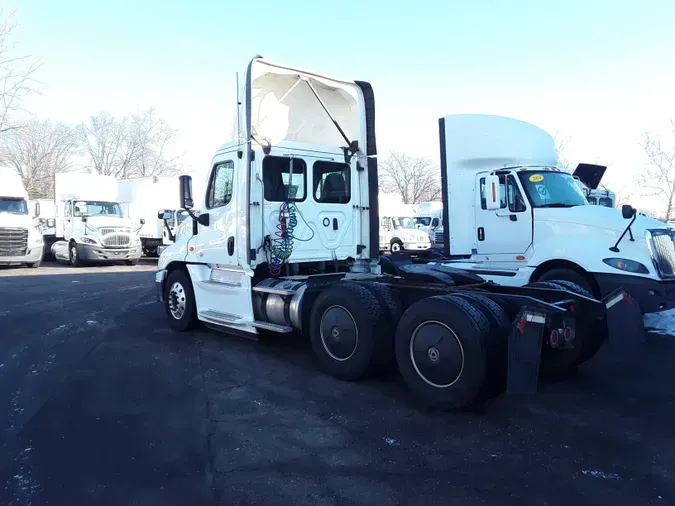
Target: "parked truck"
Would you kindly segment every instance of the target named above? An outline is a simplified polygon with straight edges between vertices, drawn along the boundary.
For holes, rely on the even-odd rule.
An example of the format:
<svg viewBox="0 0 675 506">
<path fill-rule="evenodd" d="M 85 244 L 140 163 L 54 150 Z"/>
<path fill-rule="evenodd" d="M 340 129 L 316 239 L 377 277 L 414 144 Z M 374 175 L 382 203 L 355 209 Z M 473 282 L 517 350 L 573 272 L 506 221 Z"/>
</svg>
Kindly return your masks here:
<svg viewBox="0 0 675 506">
<path fill-rule="evenodd" d="M 506 287 L 485 281 L 480 275 L 444 265 L 397 264 L 393 259 L 404 255 L 379 256 L 378 178 L 373 88 L 366 82 L 337 79 L 256 58 L 249 64 L 239 102 L 239 128 L 235 139 L 219 147 L 212 161 L 202 207 L 195 209 L 191 176 L 180 176 L 180 204 L 190 215 L 190 228 L 160 255 L 156 277 L 159 300 L 163 303 L 169 325 L 177 330 L 190 330 L 200 321 L 213 329 L 254 338 L 262 331 L 283 334 L 298 332 L 309 337 L 320 369 L 338 379 L 353 380 L 397 366 L 407 384 L 425 403 L 445 409 L 464 407 L 501 392 L 534 392 L 540 368 L 570 369 L 592 357 L 604 340 L 640 339 L 642 321 L 630 298 L 620 289 L 601 302 L 574 283 L 556 281 L 524 287 Z"/>
<path fill-rule="evenodd" d="M 40 214 L 40 204 L 33 205 L 34 213 L 29 209 L 28 194 L 19 175 L 14 169 L 7 167 L 0 167 L 0 265 L 6 265 L 21 264 L 36 268 L 41 265 L 44 243 L 41 235 L 37 228 L 36 220 Z"/>
<path fill-rule="evenodd" d="M 573 173 L 574 178 L 586 197 L 587 202 L 592 205 L 598 205 L 612 208 L 616 207 L 616 197 L 614 192 L 610 191 L 601 185 L 601 181 L 607 167 L 602 165 L 582 163 L 578 165 Z"/>
<path fill-rule="evenodd" d="M 50 249 L 57 260 L 66 261 L 75 267 L 94 262 L 124 262 L 130 265 L 135 265 L 141 257 L 142 248 L 139 236 L 131 221 L 123 215 L 121 207 L 117 199 L 117 182 L 114 177 L 85 173 L 56 173 L 55 178 L 56 240 Z"/>
<path fill-rule="evenodd" d="M 514 287 L 553 280 L 573 282 L 595 297 L 602 297 L 621 286 L 638 301 L 643 313 L 656 312 L 675 307 L 675 233 L 663 223 L 635 213 L 629 205 L 622 210 L 587 204 L 586 196 L 574 177 L 561 169 L 554 141 L 549 134 L 535 126 L 515 119 L 485 115 L 451 115 L 440 119 L 441 174 L 444 194 L 443 228 L 436 231 L 435 244 L 442 244 L 447 260 L 444 265 L 460 268 L 500 284 Z M 583 178 L 591 188 L 599 183 L 604 167 L 587 165 Z M 490 207 L 488 197 L 500 197 L 496 207 Z"/>
<path fill-rule="evenodd" d="M 137 230 L 141 241 L 143 253 L 147 256 L 158 256 L 158 247 L 169 245 L 172 241 L 171 237 L 175 230 L 176 212 L 178 208 L 178 179 L 174 177 L 166 177 L 152 176 L 118 181 L 118 197 L 123 213 L 129 217 Z M 171 213 L 167 220 L 159 217 L 160 211 L 163 217 L 165 211 Z M 143 219 L 145 224 L 140 224 Z"/>
</svg>

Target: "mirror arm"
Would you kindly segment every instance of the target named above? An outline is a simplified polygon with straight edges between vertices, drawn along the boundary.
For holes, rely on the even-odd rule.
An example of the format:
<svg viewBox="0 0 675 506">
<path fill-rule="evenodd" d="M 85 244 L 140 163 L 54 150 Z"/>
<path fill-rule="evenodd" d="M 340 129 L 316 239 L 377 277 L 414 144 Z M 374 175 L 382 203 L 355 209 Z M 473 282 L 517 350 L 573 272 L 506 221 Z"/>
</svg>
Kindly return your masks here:
<svg viewBox="0 0 675 506">
<path fill-rule="evenodd" d="M 169 239 L 173 242 L 175 242 L 175 234 L 173 234 L 170 228 L 170 226 L 167 220 L 165 219 L 163 219 L 163 221 L 169 236 Z"/>
<path fill-rule="evenodd" d="M 635 213 L 631 221 L 627 227 L 621 235 L 614 246 L 609 248 L 610 251 L 614 252 L 618 252 L 620 251 L 618 247 L 619 244 L 626 234 L 628 231 L 630 234 L 630 240 L 634 242 L 634 240 L 631 228 L 632 224 L 633 224 L 637 217 L 637 213 Z"/>
</svg>

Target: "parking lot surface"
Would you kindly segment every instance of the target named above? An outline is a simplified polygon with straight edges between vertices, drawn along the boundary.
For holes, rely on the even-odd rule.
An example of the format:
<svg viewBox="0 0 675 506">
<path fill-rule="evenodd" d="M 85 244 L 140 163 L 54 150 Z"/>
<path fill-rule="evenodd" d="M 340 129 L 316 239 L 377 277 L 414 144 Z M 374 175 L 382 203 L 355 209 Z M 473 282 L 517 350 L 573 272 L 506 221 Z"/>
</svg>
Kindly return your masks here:
<svg viewBox="0 0 675 506">
<path fill-rule="evenodd" d="M 0 505 L 133 505 L 300 504 L 521 505 L 675 504 L 675 337 L 651 334 L 643 354 L 619 360 L 607 349 L 572 376 L 543 384 L 539 396 L 528 398 L 501 397 L 472 412 L 448 414 L 422 409 L 397 376 L 356 383 L 340 382 L 317 372 L 307 345 L 301 339 L 282 335 L 260 342 L 231 337 L 204 328 L 183 334 L 168 329 L 162 306 L 155 302 L 154 265 L 146 261 L 136 266 L 101 266 L 76 269 L 51 263 L 37 269 L 0 268 L 0 480 Z"/>
</svg>

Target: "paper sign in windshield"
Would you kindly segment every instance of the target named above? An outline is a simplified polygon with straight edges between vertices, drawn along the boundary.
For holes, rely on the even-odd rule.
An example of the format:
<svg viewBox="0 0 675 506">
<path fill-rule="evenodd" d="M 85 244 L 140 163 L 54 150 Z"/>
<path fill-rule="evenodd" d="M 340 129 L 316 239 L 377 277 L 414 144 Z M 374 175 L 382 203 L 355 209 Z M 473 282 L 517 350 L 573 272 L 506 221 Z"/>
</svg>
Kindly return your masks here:
<svg viewBox="0 0 675 506">
<path fill-rule="evenodd" d="M 534 182 L 540 182 L 544 180 L 544 179 L 543 175 L 539 174 L 534 174 L 529 177 L 529 181 Z"/>
</svg>

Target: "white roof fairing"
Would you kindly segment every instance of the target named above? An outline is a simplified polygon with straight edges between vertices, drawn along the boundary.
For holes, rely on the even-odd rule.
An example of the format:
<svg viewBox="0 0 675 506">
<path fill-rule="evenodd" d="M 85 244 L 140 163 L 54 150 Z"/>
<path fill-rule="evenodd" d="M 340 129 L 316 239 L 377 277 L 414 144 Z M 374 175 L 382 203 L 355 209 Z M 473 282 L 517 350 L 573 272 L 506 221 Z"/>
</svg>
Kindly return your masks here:
<svg viewBox="0 0 675 506">
<path fill-rule="evenodd" d="M 445 134 L 445 154 L 448 171 L 457 169 L 484 170 L 493 170 L 505 167 L 535 166 L 540 167 L 560 167 L 557 149 L 553 138 L 539 127 L 523 121 L 507 117 L 473 114 L 459 114 L 444 116 Z"/>
<path fill-rule="evenodd" d="M 250 63 L 250 111 L 251 133 L 257 140 L 277 145 L 284 141 L 335 147 L 346 147 L 347 143 L 313 92 L 312 87 L 350 141 L 358 140 L 360 149 L 365 152 L 366 134 L 364 97 L 359 87 L 354 81 L 341 80 L 318 75 L 311 72 L 279 65 L 257 58 Z M 246 140 L 246 116 L 242 114 L 236 126 L 239 140 Z M 246 108 L 245 93 L 247 83 L 240 80 L 242 111 Z"/>
</svg>

